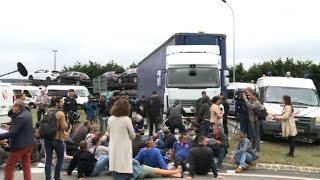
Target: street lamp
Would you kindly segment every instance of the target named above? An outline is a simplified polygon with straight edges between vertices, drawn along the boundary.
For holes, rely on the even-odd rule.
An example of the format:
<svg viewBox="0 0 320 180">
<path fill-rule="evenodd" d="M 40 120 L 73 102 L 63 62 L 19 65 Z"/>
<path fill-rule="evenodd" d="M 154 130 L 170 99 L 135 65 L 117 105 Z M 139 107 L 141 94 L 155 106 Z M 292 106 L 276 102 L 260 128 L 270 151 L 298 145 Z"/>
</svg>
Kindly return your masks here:
<svg viewBox="0 0 320 180">
<path fill-rule="evenodd" d="M 224 3 L 227 4 L 230 9 L 232 13 L 233 19 L 233 82 L 235 82 L 235 70 L 236 66 L 235 61 L 235 17 L 234 12 L 230 4 L 225 0 L 220 0 Z"/>
<path fill-rule="evenodd" d="M 54 53 L 54 71 L 56 71 L 56 53 L 59 51 L 57 50 L 52 50 Z"/>
</svg>

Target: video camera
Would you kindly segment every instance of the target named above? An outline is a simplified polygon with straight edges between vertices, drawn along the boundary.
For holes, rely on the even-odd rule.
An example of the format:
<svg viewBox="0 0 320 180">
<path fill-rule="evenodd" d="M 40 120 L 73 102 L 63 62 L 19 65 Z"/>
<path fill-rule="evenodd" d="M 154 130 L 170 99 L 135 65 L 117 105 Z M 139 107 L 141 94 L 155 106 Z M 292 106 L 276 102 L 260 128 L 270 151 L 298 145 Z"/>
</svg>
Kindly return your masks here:
<svg viewBox="0 0 320 180">
<path fill-rule="evenodd" d="M 235 92 L 235 99 L 239 100 L 243 100 L 244 99 L 243 96 L 245 92 L 245 91 L 241 89 Z"/>
</svg>

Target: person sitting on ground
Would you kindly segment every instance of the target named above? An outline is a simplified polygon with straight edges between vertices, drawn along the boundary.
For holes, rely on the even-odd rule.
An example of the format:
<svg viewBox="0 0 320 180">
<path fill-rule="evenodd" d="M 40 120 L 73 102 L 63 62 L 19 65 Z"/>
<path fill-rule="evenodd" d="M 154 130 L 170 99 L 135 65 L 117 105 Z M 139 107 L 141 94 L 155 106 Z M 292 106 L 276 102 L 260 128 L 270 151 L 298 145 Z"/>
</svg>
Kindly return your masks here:
<svg viewBox="0 0 320 180">
<path fill-rule="evenodd" d="M 92 139 L 95 137 L 100 137 L 100 132 L 98 126 L 95 124 L 91 126 L 90 132 L 91 133 L 87 134 L 85 141 L 87 142 L 88 151 L 89 150 L 93 147 L 92 143 Z"/>
<path fill-rule="evenodd" d="M 237 137 L 239 142 L 237 146 L 237 150 L 235 151 L 233 156 L 232 159 L 239 165 L 237 169 L 235 171 L 236 173 L 240 173 L 249 168 L 249 164 L 250 165 L 256 160 L 259 158 L 254 152 L 252 149 L 252 144 L 250 140 L 246 138 L 245 134 L 241 132 L 242 133 L 239 133 Z"/>
<path fill-rule="evenodd" d="M 227 149 L 229 148 L 229 141 L 227 136 L 223 133 L 222 133 L 220 128 L 212 127 L 214 128 L 212 133 L 208 135 L 208 138 L 211 138 L 215 140 L 213 144 L 211 145 L 212 144 L 207 145 L 213 150 L 213 155 L 214 157 L 218 157 L 217 168 L 219 170 L 220 170 L 223 162 L 223 160 L 227 153 Z"/>
<path fill-rule="evenodd" d="M 211 148 L 207 147 L 208 141 L 208 140 L 205 136 L 201 134 L 197 136 L 195 140 L 196 144 L 195 146 L 191 148 L 190 152 L 189 167 L 189 174 L 187 178 L 185 179 L 190 180 L 194 178 L 195 174 L 200 175 L 207 175 L 211 168 L 215 179 L 216 178 L 221 179 L 225 179 L 221 176 L 218 176 L 218 174 L 215 163 L 213 155 Z"/>
<path fill-rule="evenodd" d="M 86 139 L 87 135 L 90 131 L 90 123 L 87 121 L 85 122 L 76 129 L 75 130 L 73 134 L 71 136 L 72 141 L 76 144 L 79 145 L 81 141 Z"/>
<path fill-rule="evenodd" d="M 139 161 L 135 160 L 133 160 L 133 174 L 130 175 L 129 179 L 137 179 L 152 178 L 158 175 L 166 177 L 177 178 L 182 178 L 183 176 L 182 171 L 182 167 L 180 166 L 175 170 L 165 170 L 148 166 L 144 165 L 140 165 Z"/>
<path fill-rule="evenodd" d="M 108 147 L 102 146 L 101 143 L 101 139 L 98 137 L 94 137 L 92 140 L 92 144 L 93 146 L 89 151 L 94 155 L 96 159 L 99 159 L 102 155 L 106 155 L 107 157 L 108 153 Z"/>
<path fill-rule="evenodd" d="M 78 179 L 81 180 L 85 180 L 85 176 L 98 176 L 99 174 L 107 169 L 109 164 L 109 157 L 104 155 L 102 155 L 99 159 L 95 159 L 94 155 L 88 151 L 87 150 L 87 144 L 85 141 L 81 141 L 80 144 L 80 148 L 76 153 L 72 160 L 71 161 L 66 173 L 63 174 L 66 175 L 71 175 L 73 170 L 77 168 L 78 175 Z"/>
<path fill-rule="evenodd" d="M 140 151 L 141 149 L 145 147 L 145 145 L 143 141 L 142 136 L 140 134 L 136 134 L 136 136 L 132 144 L 133 151 L 131 152 L 133 152 L 133 156 L 131 157 L 136 157 Z"/>
<path fill-rule="evenodd" d="M 139 161 L 142 164 L 156 168 L 158 168 L 166 170 L 168 169 L 168 167 L 164 160 L 164 159 L 159 149 L 154 146 L 156 146 L 153 140 L 151 139 L 149 139 L 145 148 L 141 149 L 138 154 L 135 158 L 135 160 Z"/>
<path fill-rule="evenodd" d="M 181 133 L 179 138 L 179 142 L 174 143 L 170 156 L 170 159 L 174 161 L 175 162 L 175 166 L 180 165 L 182 165 L 184 171 L 185 169 L 186 171 L 186 164 L 187 164 L 189 160 L 190 150 L 192 145 L 187 134 L 183 133 Z"/>
<path fill-rule="evenodd" d="M 157 146 L 158 150 L 159 148 L 161 153 L 164 157 L 165 155 L 173 146 L 173 145 L 177 140 L 175 136 L 171 133 L 170 133 L 169 129 L 165 128 L 164 127 L 162 131 L 164 135 L 164 137 L 163 141 L 159 139 L 157 139 L 155 143 L 156 143 L 156 148 Z"/>
<path fill-rule="evenodd" d="M 185 126 L 184 124 L 186 131 L 186 133 L 188 133 L 192 131 L 191 117 L 190 119 L 189 117 L 185 119 Z"/>
<path fill-rule="evenodd" d="M 144 120 L 142 116 L 136 113 L 132 113 L 132 123 L 134 127 L 135 133 L 142 135 L 144 135 L 145 131 L 144 124 Z"/>
</svg>

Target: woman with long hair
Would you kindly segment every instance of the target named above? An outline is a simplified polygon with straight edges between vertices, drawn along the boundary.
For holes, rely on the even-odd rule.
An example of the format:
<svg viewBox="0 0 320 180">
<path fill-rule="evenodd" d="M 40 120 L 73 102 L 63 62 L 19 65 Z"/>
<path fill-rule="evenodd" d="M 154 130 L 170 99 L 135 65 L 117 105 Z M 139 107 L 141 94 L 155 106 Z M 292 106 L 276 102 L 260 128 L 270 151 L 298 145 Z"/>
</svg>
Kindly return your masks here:
<svg viewBox="0 0 320 180">
<path fill-rule="evenodd" d="M 290 146 L 288 155 L 287 156 L 292 158 L 294 157 L 295 141 L 295 136 L 297 135 L 297 131 L 294 116 L 294 110 L 292 104 L 291 97 L 286 95 L 282 97 L 284 98 L 283 99 L 282 103 L 284 104 L 282 115 L 278 116 L 274 116 L 274 119 L 277 120 L 281 120 L 282 122 L 282 135 L 283 137 L 287 137 L 289 141 L 289 146 Z"/>
<path fill-rule="evenodd" d="M 114 178 L 116 180 L 124 180 L 128 174 L 132 174 L 133 170 L 132 163 L 128 163 L 132 161 L 132 142 L 135 138 L 136 134 L 135 134 L 131 119 L 128 117 L 131 111 L 131 107 L 127 99 L 119 99 L 114 105 L 111 111 L 111 116 L 108 121 L 108 127 L 110 139 L 109 144 L 109 171 L 113 172 Z"/>
</svg>

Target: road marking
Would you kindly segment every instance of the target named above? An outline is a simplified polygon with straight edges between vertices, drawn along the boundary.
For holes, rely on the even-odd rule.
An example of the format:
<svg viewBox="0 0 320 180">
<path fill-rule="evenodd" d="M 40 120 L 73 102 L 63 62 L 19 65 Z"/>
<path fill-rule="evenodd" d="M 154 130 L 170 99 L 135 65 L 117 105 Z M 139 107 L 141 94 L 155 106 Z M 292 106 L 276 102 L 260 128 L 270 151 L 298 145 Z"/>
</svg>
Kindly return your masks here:
<svg viewBox="0 0 320 180">
<path fill-rule="evenodd" d="M 239 174 L 223 173 L 219 173 L 219 175 L 228 176 L 234 176 L 251 177 L 257 177 L 264 178 L 269 177 L 267 178 L 283 179 L 302 180 L 320 180 L 318 179 L 312 178 L 296 177 L 290 176 L 274 175 L 269 175 L 253 174 Z"/>
</svg>

